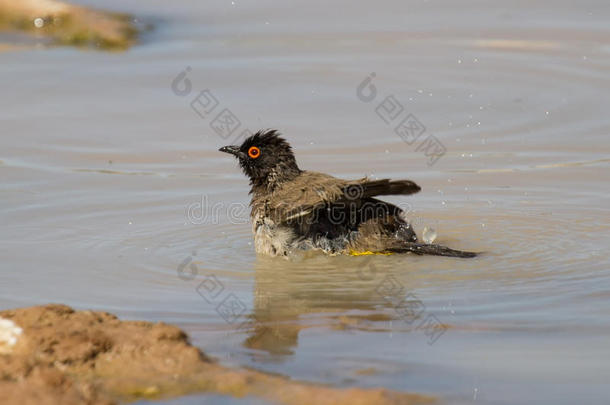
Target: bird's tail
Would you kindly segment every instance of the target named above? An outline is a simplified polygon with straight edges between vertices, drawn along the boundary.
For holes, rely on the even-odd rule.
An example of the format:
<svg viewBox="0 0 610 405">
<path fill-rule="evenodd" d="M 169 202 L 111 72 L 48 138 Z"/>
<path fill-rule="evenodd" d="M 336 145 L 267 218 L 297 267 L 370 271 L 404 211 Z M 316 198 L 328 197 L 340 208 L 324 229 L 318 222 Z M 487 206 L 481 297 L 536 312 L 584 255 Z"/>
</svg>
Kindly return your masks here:
<svg viewBox="0 0 610 405">
<path fill-rule="evenodd" d="M 409 242 L 396 249 L 392 249 L 392 251 L 399 253 L 411 252 L 420 255 L 431 255 L 464 258 L 469 258 L 476 257 L 478 254 L 474 252 L 456 250 L 440 245 Z"/>
</svg>

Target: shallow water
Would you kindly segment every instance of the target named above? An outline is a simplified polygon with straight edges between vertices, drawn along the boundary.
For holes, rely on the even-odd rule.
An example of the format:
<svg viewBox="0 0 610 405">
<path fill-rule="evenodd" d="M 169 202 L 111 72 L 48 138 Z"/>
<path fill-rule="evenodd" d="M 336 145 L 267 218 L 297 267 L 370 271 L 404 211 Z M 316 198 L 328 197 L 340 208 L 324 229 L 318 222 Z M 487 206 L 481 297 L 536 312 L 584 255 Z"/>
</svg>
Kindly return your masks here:
<svg viewBox="0 0 610 405">
<path fill-rule="evenodd" d="M 157 29 L 128 53 L 102 53 L 62 48 L 0 52 L 0 83 L 2 94 L 0 152 L 1 308 L 56 302 L 111 311 L 122 317 L 174 323 L 186 329 L 195 344 L 228 365 L 241 365 L 338 386 L 378 386 L 438 395 L 444 403 L 522 404 L 607 403 L 610 377 L 610 261 L 606 252 L 609 237 L 610 95 L 610 8 L 604 1 L 493 4 L 489 2 L 415 2 L 339 3 L 305 2 L 289 6 L 263 2 L 151 2 L 94 0 L 80 3 L 114 8 L 157 21 Z M 247 214 L 247 181 L 230 158 L 216 150 L 239 136 L 241 130 L 278 127 L 294 145 L 300 166 L 352 179 L 365 175 L 412 179 L 423 187 L 417 196 L 386 198 L 408 209 L 419 236 L 426 225 L 438 231 L 437 243 L 486 253 L 473 260 L 407 256 L 309 257 L 291 261 L 255 257 Z M 409 112 L 427 129 L 412 145 L 405 143 L 392 129 Z M 211 129 L 210 122 L 225 107 L 234 113 L 242 125 L 224 140 Z M 390 126 L 379 117 L 377 106 L 391 94 L 405 109 Z M 206 88 L 219 101 L 215 110 L 203 119 L 189 105 Z M 432 134 L 447 150 L 432 166 L 419 145 Z M 366 103 L 371 87 L 356 88 L 374 71 L 375 99 Z M 220 303 L 234 302 L 233 315 L 215 311 Z M 188 67 L 189 93 L 183 81 L 171 82 Z M 194 397 L 166 403 L 194 403 Z"/>
</svg>

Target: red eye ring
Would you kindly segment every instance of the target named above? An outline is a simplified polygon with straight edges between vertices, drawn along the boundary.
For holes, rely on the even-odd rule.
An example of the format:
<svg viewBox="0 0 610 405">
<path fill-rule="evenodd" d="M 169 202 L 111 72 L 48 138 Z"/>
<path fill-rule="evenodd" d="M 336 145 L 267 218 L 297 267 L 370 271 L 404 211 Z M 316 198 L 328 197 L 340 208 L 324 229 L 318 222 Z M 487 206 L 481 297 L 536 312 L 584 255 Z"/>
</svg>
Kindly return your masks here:
<svg viewBox="0 0 610 405">
<path fill-rule="evenodd" d="M 248 156 L 253 159 L 255 159 L 259 157 L 261 152 L 259 148 L 255 146 L 253 146 L 249 148 L 248 152 Z"/>
</svg>

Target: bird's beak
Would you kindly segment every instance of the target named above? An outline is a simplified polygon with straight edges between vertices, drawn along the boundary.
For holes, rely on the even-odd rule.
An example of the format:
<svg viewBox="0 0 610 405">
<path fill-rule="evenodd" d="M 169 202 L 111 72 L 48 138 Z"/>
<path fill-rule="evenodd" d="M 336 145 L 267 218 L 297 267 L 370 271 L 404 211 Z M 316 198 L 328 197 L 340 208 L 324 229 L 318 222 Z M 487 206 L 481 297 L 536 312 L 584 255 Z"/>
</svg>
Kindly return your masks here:
<svg viewBox="0 0 610 405">
<path fill-rule="evenodd" d="M 230 146 L 225 146 L 220 148 L 219 151 L 227 153 L 232 154 L 239 158 L 246 158 L 245 154 L 241 151 L 239 147 L 234 145 L 228 145 Z"/>
</svg>

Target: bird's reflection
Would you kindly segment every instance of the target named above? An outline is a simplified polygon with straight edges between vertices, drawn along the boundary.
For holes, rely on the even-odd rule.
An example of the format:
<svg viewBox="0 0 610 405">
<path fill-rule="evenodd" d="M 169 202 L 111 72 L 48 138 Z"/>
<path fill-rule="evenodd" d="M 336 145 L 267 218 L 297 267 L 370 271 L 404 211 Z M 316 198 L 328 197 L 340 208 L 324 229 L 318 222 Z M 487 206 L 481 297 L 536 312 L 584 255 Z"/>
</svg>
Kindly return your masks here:
<svg viewBox="0 0 610 405">
<path fill-rule="evenodd" d="M 281 359 L 292 354 L 298 343 L 300 330 L 314 327 L 326 327 L 343 330 L 387 330 L 388 322 L 396 317 L 383 287 L 391 273 L 393 266 L 389 258 L 376 256 L 366 257 L 319 257 L 315 256 L 299 261 L 286 261 L 278 259 L 259 258 L 255 266 L 254 301 L 253 311 L 250 315 L 251 325 L 248 336 L 243 343 L 245 347 L 269 353 L 273 359 Z"/>
</svg>

